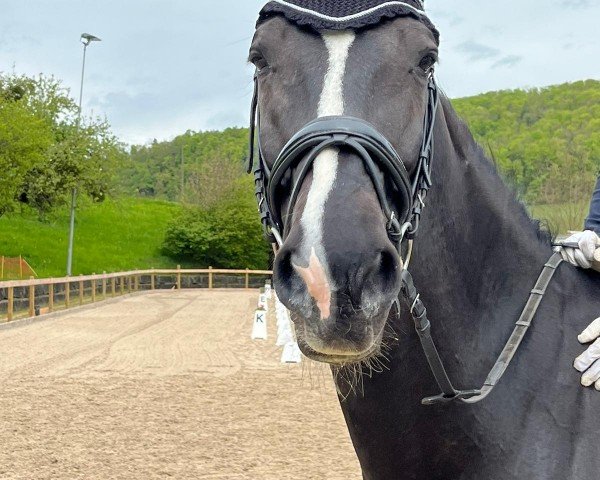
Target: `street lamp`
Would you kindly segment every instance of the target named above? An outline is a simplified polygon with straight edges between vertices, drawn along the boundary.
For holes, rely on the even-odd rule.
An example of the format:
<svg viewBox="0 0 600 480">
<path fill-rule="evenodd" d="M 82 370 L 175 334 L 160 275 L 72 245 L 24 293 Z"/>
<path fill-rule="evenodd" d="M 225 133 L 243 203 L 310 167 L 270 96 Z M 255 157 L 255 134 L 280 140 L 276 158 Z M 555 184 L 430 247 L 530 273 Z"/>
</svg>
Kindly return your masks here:
<svg viewBox="0 0 600 480">
<path fill-rule="evenodd" d="M 73 246 L 74 238 L 75 216 L 77 190 L 74 186 L 72 190 L 70 217 L 70 223 L 69 238 L 67 260 L 67 276 L 72 276 L 72 268 Z M 77 120 L 77 133 L 79 132 L 81 117 L 82 106 L 83 86 L 85 69 L 86 51 L 89 44 L 95 41 L 101 41 L 101 39 L 93 35 L 86 33 L 82 33 L 80 39 L 83 45 L 83 57 L 81 79 L 80 87 L 79 104 Z"/>
</svg>

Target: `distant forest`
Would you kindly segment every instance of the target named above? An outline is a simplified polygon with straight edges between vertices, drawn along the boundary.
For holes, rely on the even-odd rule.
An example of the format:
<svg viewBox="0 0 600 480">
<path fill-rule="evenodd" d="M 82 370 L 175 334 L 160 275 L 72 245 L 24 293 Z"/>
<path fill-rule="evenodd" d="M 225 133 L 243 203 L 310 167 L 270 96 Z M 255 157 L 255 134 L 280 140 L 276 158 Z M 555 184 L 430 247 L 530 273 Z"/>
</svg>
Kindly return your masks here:
<svg viewBox="0 0 600 480">
<path fill-rule="evenodd" d="M 460 115 L 468 124 L 477 140 L 496 163 L 510 185 L 515 187 L 523 199 L 530 204 L 546 204 L 571 203 L 589 199 L 597 174 L 600 170 L 600 81 L 589 80 L 538 89 L 503 91 L 454 100 L 453 104 Z"/>
<path fill-rule="evenodd" d="M 596 174 L 600 169 L 600 81 L 589 80 L 538 89 L 501 91 L 453 100 L 453 104 L 487 154 L 497 165 L 509 184 L 514 187 L 523 200 L 531 204 L 549 204 L 579 201 L 589 196 Z M 154 196 L 158 198 L 202 206 L 207 206 L 227 196 L 236 178 L 243 176 L 243 164 L 247 151 L 247 128 L 231 128 L 221 132 L 188 132 L 168 142 L 155 142 L 150 145 L 132 148 L 130 156 L 118 175 L 120 191 L 129 195 Z M 250 181 L 248 186 L 249 196 L 252 186 Z"/>
</svg>

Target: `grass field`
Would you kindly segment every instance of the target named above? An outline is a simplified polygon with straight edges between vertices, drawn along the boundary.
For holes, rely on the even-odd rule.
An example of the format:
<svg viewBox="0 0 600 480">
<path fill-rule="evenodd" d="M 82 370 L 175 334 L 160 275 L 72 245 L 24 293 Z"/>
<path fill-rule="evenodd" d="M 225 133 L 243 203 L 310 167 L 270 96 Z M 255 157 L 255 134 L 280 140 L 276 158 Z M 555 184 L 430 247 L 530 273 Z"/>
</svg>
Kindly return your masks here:
<svg viewBox="0 0 600 480">
<path fill-rule="evenodd" d="M 173 203 L 142 199 L 111 200 L 101 204 L 82 206 L 77 212 L 74 248 L 73 275 L 149 268 L 174 267 L 176 262 L 162 255 L 160 249 L 168 222 L 181 211 L 181 206 Z M 40 277 L 56 277 L 65 275 L 69 217 L 67 208 L 60 210 L 45 222 L 40 222 L 32 211 L 0 217 L 0 256 L 15 257 L 22 255 L 30 264 Z"/>
<path fill-rule="evenodd" d="M 544 205 L 534 206 L 530 208 L 531 213 L 533 217 L 538 219 L 547 225 L 553 234 L 565 234 L 570 230 L 581 230 L 585 222 L 585 219 L 589 211 L 589 202 L 572 203 L 557 205 Z"/>
</svg>

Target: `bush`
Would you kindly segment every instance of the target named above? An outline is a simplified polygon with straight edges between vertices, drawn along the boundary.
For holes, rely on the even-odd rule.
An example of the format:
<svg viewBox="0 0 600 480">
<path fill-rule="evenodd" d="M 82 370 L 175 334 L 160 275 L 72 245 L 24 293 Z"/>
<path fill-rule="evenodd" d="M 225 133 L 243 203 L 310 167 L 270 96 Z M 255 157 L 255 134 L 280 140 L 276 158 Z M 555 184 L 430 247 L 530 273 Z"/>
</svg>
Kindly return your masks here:
<svg viewBox="0 0 600 480">
<path fill-rule="evenodd" d="M 264 241 L 255 203 L 250 178 L 245 178 L 238 182 L 232 194 L 219 204 L 210 208 L 190 207 L 168 226 L 163 245 L 163 252 L 176 260 L 197 262 L 199 267 L 266 269 L 269 263 L 270 252 L 268 244 Z"/>
</svg>

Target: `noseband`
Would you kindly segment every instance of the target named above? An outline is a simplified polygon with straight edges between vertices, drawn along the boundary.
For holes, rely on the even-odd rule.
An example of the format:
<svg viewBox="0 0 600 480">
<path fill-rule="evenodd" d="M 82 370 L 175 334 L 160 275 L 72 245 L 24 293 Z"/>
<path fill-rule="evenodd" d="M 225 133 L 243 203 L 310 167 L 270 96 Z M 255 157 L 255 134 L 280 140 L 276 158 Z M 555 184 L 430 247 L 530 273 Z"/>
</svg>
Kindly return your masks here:
<svg viewBox="0 0 600 480">
<path fill-rule="evenodd" d="M 276 248 L 281 246 L 288 230 L 282 219 L 291 220 L 301 187 L 319 154 L 330 147 L 354 152 L 362 161 L 375 189 L 382 210 L 387 220 L 386 226 L 389 238 L 400 252 L 404 239 L 413 239 L 418 229 L 425 199 L 431 186 L 434 124 L 439 100 L 438 90 L 432 71 L 428 80 L 428 103 L 423 123 L 422 143 L 416 168 L 412 180 L 404 163 L 390 142 L 371 124 L 361 119 L 348 116 L 337 116 L 321 117 L 308 123 L 293 136 L 283 148 L 270 170 L 265 160 L 260 143 L 260 115 L 258 107 L 258 82 L 256 74 L 251 116 L 250 143 L 248 173 L 254 171 L 255 191 L 265 235 Z M 285 191 L 281 185 L 288 172 L 295 168 L 299 169 L 290 191 L 287 211 L 284 216 L 278 206 L 283 204 Z M 386 179 L 393 187 L 393 195 L 401 210 L 395 211 L 387 200 L 385 187 Z M 258 146 L 258 156 L 256 160 L 255 141 Z"/>
</svg>

